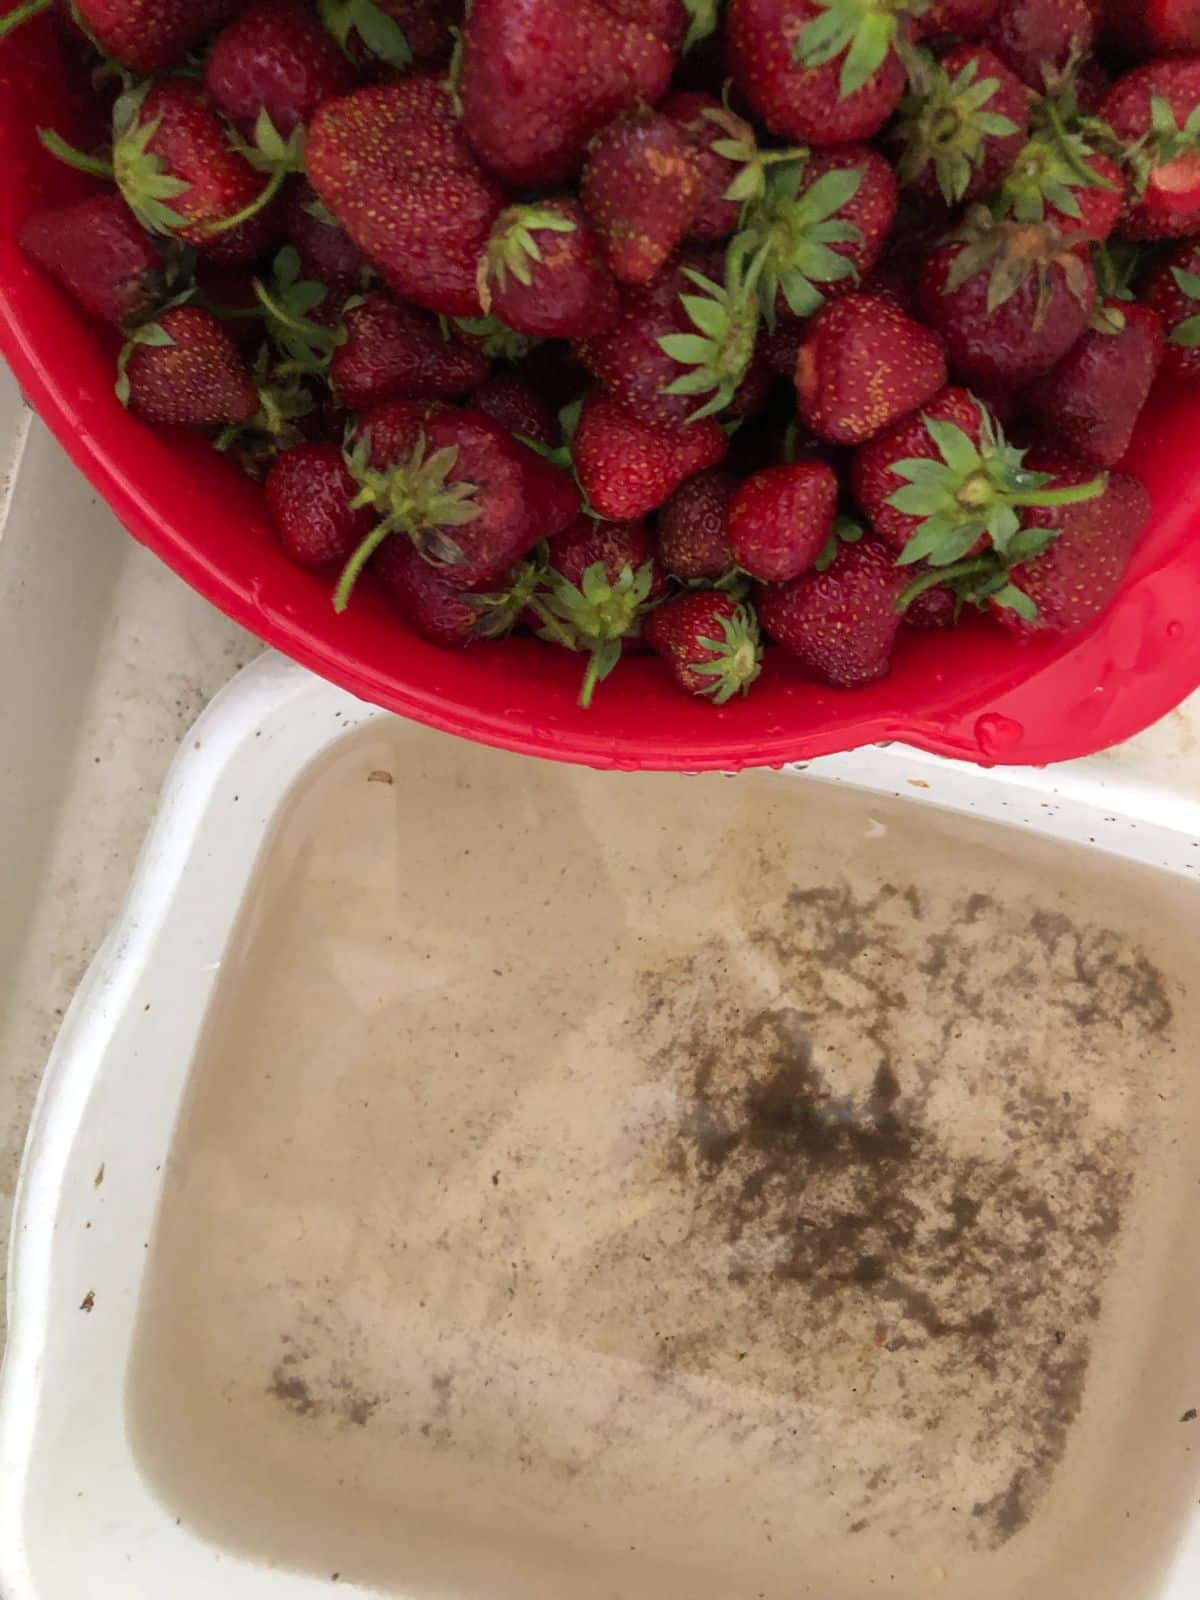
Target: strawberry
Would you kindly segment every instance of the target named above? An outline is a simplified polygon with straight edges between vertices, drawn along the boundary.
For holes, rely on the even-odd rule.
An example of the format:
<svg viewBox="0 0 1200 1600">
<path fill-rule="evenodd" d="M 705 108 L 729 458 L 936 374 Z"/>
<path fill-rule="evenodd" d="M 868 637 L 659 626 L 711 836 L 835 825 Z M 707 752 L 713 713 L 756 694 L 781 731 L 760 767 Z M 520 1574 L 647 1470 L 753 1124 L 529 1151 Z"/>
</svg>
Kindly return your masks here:
<svg viewBox="0 0 1200 1600">
<path fill-rule="evenodd" d="M 683 92 L 670 95 L 660 106 L 661 114 L 675 124 L 688 141 L 697 178 L 697 202 L 687 230 L 689 238 L 708 244 L 725 239 L 736 230 L 741 216 L 742 198 L 729 196 L 746 166 L 728 153 L 736 148 L 752 158 L 757 154 L 754 132 L 750 125 L 726 110 L 714 96 L 699 92 Z"/>
<path fill-rule="evenodd" d="M 471 317 L 481 312 L 477 280 L 479 257 L 507 197 L 499 184 L 481 169 L 468 148 L 441 82 L 433 75 L 416 75 L 391 84 L 366 88 L 322 106 L 310 124 L 306 158 L 309 181 L 331 213 L 400 297 L 445 315 Z"/>
<path fill-rule="evenodd" d="M 589 144 L 581 181 L 581 199 L 615 278 L 624 283 L 642 286 L 656 277 L 688 231 L 700 200 L 701 182 L 688 137 L 669 118 L 641 108 L 623 114 L 598 133 Z"/>
<path fill-rule="evenodd" d="M 370 270 L 364 255 L 333 218 L 307 182 L 301 181 L 289 187 L 285 202 L 285 230 L 288 238 L 298 251 L 307 275 L 323 282 L 333 290 L 348 293 L 362 286 Z"/>
<path fill-rule="evenodd" d="M 1030 123 L 1028 94 L 1024 84 L 992 50 L 965 44 L 948 51 L 938 62 L 926 57 L 902 105 L 896 135 L 902 152 L 898 169 L 900 181 L 928 198 L 941 197 L 949 207 L 990 192 L 1011 165 L 1027 138 Z"/>
<path fill-rule="evenodd" d="M 545 202 L 508 208 L 495 220 L 478 272 L 478 286 L 484 308 L 513 330 L 532 336 L 577 339 L 603 334 L 616 322 L 620 309 L 617 285 L 602 255 L 601 244 L 579 203 L 570 199 L 552 199 Z"/>
<path fill-rule="evenodd" d="M 728 543 L 735 562 L 741 569 L 762 582 L 779 583 L 793 579 L 812 566 L 828 542 L 833 527 L 838 497 L 838 481 L 832 469 L 823 461 L 807 461 L 760 470 L 740 485 L 728 508 Z"/>
<path fill-rule="evenodd" d="M 1021 530 L 1025 511 L 1079 502 L 1101 493 L 1104 479 L 1093 477 L 1089 483 L 1059 491 L 1047 486 L 1049 479 L 1026 464 L 1026 453 L 1010 446 L 992 415 L 976 398 L 962 390 L 950 389 L 924 409 L 859 449 L 852 466 L 852 487 L 856 500 L 877 535 L 898 554 L 900 565 L 928 564 L 931 569 L 945 569 L 990 549 L 1005 557 Z"/>
<path fill-rule="evenodd" d="M 1128 4 L 1123 0 L 1110 0 L 1107 21 L 1129 53 L 1152 57 L 1167 55 L 1194 55 L 1200 53 L 1200 0 L 1142 0 L 1137 4 Z"/>
<path fill-rule="evenodd" d="M 278 538 L 287 556 L 298 565 L 318 570 L 348 560 L 373 527 L 374 517 L 368 508 L 351 508 L 360 487 L 347 469 L 340 447 L 331 443 L 302 443 L 284 451 L 271 468 L 265 483 L 266 504 Z"/>
<path fill-rule="evenodd" d="M 1092 150 L 1083 140 L 1066 133 L 1038 133 L 1024 146 L 1011 168 L 998 195 L 997 213 L 1024 222 L 1045 222 L 1056 228 L 1064 238 L 1102 243 L 1110 237 L 1123 214 L 1126 198 L 1125 175 L 1112 157 Z"/>
<path fill-rule="evenodd" d="M 203 83 L 216 106 L 245 137 L 252 137 L 260 115 L 265 112 L 277 132 L 285 137 L 307 122 L 322 102 L 350 92 L 356 80 L 348 62 L 319 21 L 299 0 L 256 0 L 221 31 L 208 54 Z"/>
<path fill-rule="evenodd" d="M 938 39 L 951 35 L 964 39 L 974 38 L 982 33 L 994 16 L 1002 0 L 934 0 L 926 9 L 916 12 L 913 19 L 913 36 L 917 39 Z"/>
<path fill-rule="evenodd" d="M 1077 458 L 1101 466 L 1113 466 L 1124 457 L 1160 366 L 1164 347 L 1163 326 L 1157 312 L 1145 306 L 1113 299 L 1100 306 L 1091 328 L 1053 371 L 1035 382 L 1024 394 L 1025 409 L 1040 429 Z"/>
<path fill-rule="evenodd" d="M 479 412 L 432 403 L 392 400 L 370 410 L 363 417 L 347 463 L 360 488 L 354 504 L 372 506 L 378 524 L 347 563 L 335 599 L 335 608 L 344 611 L 359 574 L 387 538 L 401 533 L 464 590 L 495 583 L 535 545 L 561 531 L 579 511 L 579 495 L 568 476 L 515 439 L 493 419 Z"/>
<path fill-rule="evenodd" d="M 710 590 L 691 592 L 667 602 L 651 615 L 645 626 L 645 639 L 666 663 L 676 683 L 688 694 L 707 699 L 719 706 L 748 691 L 761 673 L 762 655 L 758 625 L 753 611 L 724 593 Z"/>
<path fill-rule="evenodd" d="M 605 395 L 593 395 L 585 402 L 574 442 L 574 458 L 577 476 L 591 506 L 600 516 L 616 520 L 635 520 L 659 507 L 684 480 L 723 459 L 729 446 L 723 429 L 709 418 L 674 431 L 637 420 Z"/>
<path fill-rule="evenodd" d="M 726 40 L 730 70 L 737 85 L 771 132 L 784 138 L 818 146 L 842 144 L 869 138 L 879 130 L 897 106 L 905 85 L 905 70 L 895 46 L 906 36 L 907 20 L 890 0 L 731 0 L 727 9 Z"/>
<path fill-rule="evenodd" d="M 796 657 L 811 675 L 836 688 L 863 687 L 887 675 L 901 620 L 898 603 L 908 580 L 886 547 L 872 537 L 841 545 L 832 564 L 825 571 L 810 571 L 782 586 L 761 591 L 756 602 L 760 621 L 767 634 Z"/>
<path fill-rule="evenodd" d="M 1088 259 L 1048 224 L 995 222 L 982 211 L 956 240 L 935 251 L 921 272 L 919 298 L 922 316 L 941 337 L 952 368 L 967 380 L 1000 386 L 1021 386 L 1053 368 L 1087 328 L 1096 300 L 1096 277 Z"/>
<path fill-rule="evenodd" d="M 345 313 L 345 340 L 333 354 L 330 376 L 336 396 L 349 411 L 361 411 L 395 397 L 450 400 L 463 397 L 486 380 L 491 366 L 485 357 L 457 339 L 444 337 L 434 316 L 417 308 L 401 304 L 385 293 L 372 292 Z"/>
<path fill-rule="evenodd" d="M 729 546 L 728 519 L 729 505 L 738 486 L 737 477 L 722 467 L 713 467 L 688 479 L 678 487 L 662 506 L 659 516 L 659 558 L 664 570 L 672 576 L 686 582 L 701 580 L 715 581 L 725 576 L 735 564 Z"/>
<path fill-rule="evenodd" d="M 1188 242 L 1175 247 L 1156 269 L 1147 283 L 1144 297 L 1146 304 L 1159 314 L 1166 336 L 1162 367 L 1162 374 L 1177 381 L 1200 382 L 1200 243 Z"/>
<path fill-rule="evenodd" d="M 517 372 L 502 369 L 489 377 L 471 396 L 470 405 L 490 416 L 514 435 L 550 451 L 556 451 L 562 444 L 561 428 L 541 392 Z"/>
<path fill-rule="evenodd" d="M 988 46 L 1030 88 L 1041 94 L 1047 89 L 1050 74 L 1061 73 L 1072 60 L 1087 56 L 1092 49 L 1096 28 L 1096 19 L 1088 0 L 1003 0 L 999 12 L 983 35 Z"/>
<path fill-rule="evenodd" d="M 407 540 L 389 539 L 381 546 L 372 563 L 372 572 L 410 627 L 423 638 L 444 648 L 463 648 L 477 641 L 498 639 L 508 634 L 520 619 L 542 578 L 543 563 L 534 557 L 518 563 L 503 580 L 500 588 L 485 585 L 477 589 L 465 589 L 455 581 L 452 570 L 427 561 Z"/>
<path fill-rule="evenodd" d="M 1007 575 L 1009 589 L 992 607 L 994 616 L 1012 630 L 1023 635 L 1046 633 L 1065 635 L 1079 632 L 1107 610 L 1116 595 L 1137 542 L 1149 521 L 1152 504 L 1140 481 L 1120 472 L 1109 475 L 1103 494 L 1086 502 L 1039 513 L 1027 523 L 1031 531 L 1044 530 L 1055 535 L 1043 553 L 1011 568 Z M 1036 458 L 1036 466 L 1063 490 L 1086 480 L 1091 469 L 1061 457 L 1046 455 Z"/>
<path fill-rule="evenodd" d="M 542 624 L 541 637 L 590 656 L 578 701 L 583 708 L 590 706 L 596 686 L 610 675 L 619 660 L 626 642 L 638 636 L 648 609 L 665 584 L 656 561 L 651 538 L 641 521 L 599 522 L 585 514 L 549 543 L 549 571 L 544 593 L 533 601 L 533 609 Z"/>
<path fill-rule="evenodd" d="M 161 263 L 158 253 L 119 194 L 107 192 L 32 214 L 21 226 L 18 239 L 26 253 L 57 280 L 85 310 L 95 317 L 118 325 L 143 313 L 155 302 L 161 280 Z"/>
<path fill-rule="evenodd" d="M 352 62 L 361 69 L 404 69 L 415 63 L 422 67 L 440 66 L 450 59 L 456 25 L 462 25 L 463 0 L 317 0 L 322 20 Z"/>
<path fill-rule="evenodd" d="M 1132 192 L 1119 230 L 1127 237 L 1140 240 L 1174 239 L 1200 232 L 1200 58 L 1153 62 L 1129 72 L 1111 88 L 1100 113 L 1129 151 L 1128 160 L 1133 179 Z"/>
<path fill-rule="evenodd" d="M 957 625 L 962 608 L 960 599 L 952 589 L 940 584 L 924 591 L 915 597 L 905 607 L 901 626 L 920 632 L 931 632 L 949 629 Z"/>
<path fill-rule="evenodd" d="M 103 53 L 136 74 L 157 73 L 176 64 L 237 9 L 238 0 L 79 0 L 71 7 L 83 27 Z M 57 0 L 25 0 L 0 20 L 0 37 L 30 17 L 50 8 Z"/>
<path fill-rule="evenodd" d="M 799 415 L 820 438 L 841 445 L 859 445 L 938 394 L 947 382 L 946 362 L 939 341 L 929 330 L 882 300 L 863 294 L 837 299 L 809 323 L 798 357 L 795 375 Z"/>
<path fill-rule="evenodd" d="M 117 393 L 130 410 L 147 422 L 209 428 L 248 421 L 258 409 L 258 393 L 235 347 L 220 323 L 208 310 L 185 304 L 162 312 L 156 321 L 140 326 L 122 352 Z"/>
<path fill-rule="evenodd" d="M 632 4 L 625 0 L 497 0 L 474 0 L 465 31 L 461 93 L 465 134 L 487 167 L 516 188 L 542 188 L 562 183 L 577 170 L 589 139 L 623 110 L 659 101 L 669 85 L 684 9 L 675 2 L 654 12 L 646 3 Z"/>
</svg>

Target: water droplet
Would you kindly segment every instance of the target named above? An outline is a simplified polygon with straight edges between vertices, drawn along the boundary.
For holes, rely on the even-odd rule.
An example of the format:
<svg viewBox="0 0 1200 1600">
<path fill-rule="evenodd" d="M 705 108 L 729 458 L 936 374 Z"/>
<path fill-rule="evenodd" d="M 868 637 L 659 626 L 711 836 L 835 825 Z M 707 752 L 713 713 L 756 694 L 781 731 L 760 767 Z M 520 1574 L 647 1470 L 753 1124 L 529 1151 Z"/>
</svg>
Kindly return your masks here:
<svg viewBox="0 0 1200 1600">
<path fill-rule="evenodd" d="M 1023 740 L 1025 731 L 1023 725 L 1010 717 L 997 713 L 989 713 L 980 717 L 975 724 L 974 733 L 981 752 L 990 757 L 998 757 L 1013 750 Z"/>
<path fill-rule="evenodd" d="M 1166 632 L 1167 637 L 1173 640 L 1181 638 L 1186 630 L 1182 621 L 1174 620 L 1167 624 Z"/>
</svg>

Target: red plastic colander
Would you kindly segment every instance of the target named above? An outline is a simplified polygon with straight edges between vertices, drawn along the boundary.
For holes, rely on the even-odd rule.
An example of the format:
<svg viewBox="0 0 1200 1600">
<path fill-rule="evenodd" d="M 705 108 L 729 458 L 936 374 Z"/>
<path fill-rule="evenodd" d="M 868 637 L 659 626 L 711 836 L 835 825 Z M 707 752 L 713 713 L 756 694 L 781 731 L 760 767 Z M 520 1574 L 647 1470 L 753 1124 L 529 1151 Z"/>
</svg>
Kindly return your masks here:
<svg viewBox="0 0 1200 1600">
<path fill-rule="evenodd" d="M 549 758 L 624 769 L 728 770 L 800 760 L 889 739 L 986 764 L 1042 764 L 1092 753 L 1131 736 L 1164 715 L 1200 685 L 1200 398 L 1174 391 L 1154 395 L 1129 458 L 1153 496 L 1154 516 L 1118 601 L 1090 632 L 1069 641 L 1017 642 L 981 618 L 950 634 L 904 634 L 890 678 L 864 690 L 838 694 L 808 681 L 776 650 L 750 697 L 719 709 L 680 695 L 651 657 L 629 658 L 603 687 L 589 713 L 576 708 L 580 660 L 525 638 L 454 653 L 436 649 L 409 633 L 383 598 L 364 583 L 348 615 L 333 614 L 329 583 L 291 566 L 273 541 L 260 490 L 199 438 L 147 428 L 127 414 L 113 394 L 115 342 L 24 258 L 16 242 L 17 226 L 32 209 L 77 194 L 85 181 L 42 151 L 35 132 L 41 123 L 71 132 L 74 108 L 52 25 L 38 18 L 0 45 L 0 346 L 33 405 L 128 530 L 227 615 L 274 647 L 368 701 L 465 738 Z"/>
</svg>

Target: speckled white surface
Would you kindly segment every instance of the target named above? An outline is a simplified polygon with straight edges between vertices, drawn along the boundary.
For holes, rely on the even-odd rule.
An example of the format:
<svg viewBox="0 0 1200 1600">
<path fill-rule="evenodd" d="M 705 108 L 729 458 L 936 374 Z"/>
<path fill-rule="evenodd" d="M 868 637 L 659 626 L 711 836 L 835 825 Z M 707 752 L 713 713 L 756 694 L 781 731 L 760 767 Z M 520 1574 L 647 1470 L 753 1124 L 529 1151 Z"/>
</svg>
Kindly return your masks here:
<svg viewBox="0 0 1200 1600">
<path fill-rule="evenodd" d="M 44 1062 L 69 998 L 117 913 L 161 783 L 179 741 L 211 696 L 261 648 L 128 539 L 41 427 L 22 410 L 7 375 L 0 377 L 0 482 L 0 886 L 0 1238 L 6 1236 L 25 1130 Z M 1151 731 L 1104 758 L 1193 794 L 1200 793 L 1200 701 L 1199 696 Z M 0 1329 L 6 1265 L 0 1253 Z"/>
</svg>

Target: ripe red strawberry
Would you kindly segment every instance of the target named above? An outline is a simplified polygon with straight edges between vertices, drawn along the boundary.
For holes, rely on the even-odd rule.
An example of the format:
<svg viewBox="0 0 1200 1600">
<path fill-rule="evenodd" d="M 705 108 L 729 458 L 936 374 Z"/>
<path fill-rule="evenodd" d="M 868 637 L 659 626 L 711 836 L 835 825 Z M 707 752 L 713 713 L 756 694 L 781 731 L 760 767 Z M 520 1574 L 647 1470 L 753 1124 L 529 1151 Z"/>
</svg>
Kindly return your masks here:
<svg viewBox="0 0 1200 1600">
<path fill-rule="evenodd" d="M 923 269 L 918 287 L 922 316 L 942 339 L 952 369 L 968 380 L 999 387 L 1024 385 L 1054 367 L 1087 328 L 1096 302 L 1096 280 L 1090 261 L 1052 228 L 1034 223 L 992 222 L 986 214 L 959 239 L 935 251 Z"/>
<path fill-rule="evenodd" d="M 636 520 L 657 509 L 686 478 L 724 459 L 729 444 L 720 426 L 708 418 L 674 431 L 642 422 L 631 416 L 607 396 L 593 395 L 585 402 L 574 442 L 573 456 L 579 481 L 592 507 L 600 516 L 615 520 Z"/>
<path fill-rule="evenodd" d="M 485 382 L 491 368 L 487 358 L 457 339 L 444 336 L 436 319 L 430 313 L 399 303 L 383 292 L 372 292 L 345 313 L 345 341 L 334 351 L 329 375 L 338 400 L 350 411 L 361 411 L 395 397 L 418 399 L 458 399 Z"/>
<path fill-rule="evenodd" d="M 580 204 L 573 199 L 553 199 L 540 203 L 512 207 L 502 213 L 493 226 L 479 270 L 480 293 L 485 309 L 515 331 L 537 337 L 577 339 L 605 333 L 616 321 L 620 310 L 617 285 L 603 257 L 601 245 Z"/>
<path fill-rule="evenodd" d="M 569 476 L 516 440 L 493 419 L 480 412 L 433 403 L 392 400 L 372 409 L 361 418 L 358 438 L 347 463 L 359 486 L 358 503 L 372 506 L 378 525 L 347 564 L 334 602 L 344 610 L 358 576 L 387 537 L 402 535 L 465 590 L 496 582 L 535 545 L 561 531 L 579 513 L 580 497 Z"/>
<path fill-rule="evenodd" d="M 949 207 L 990 192 L 1011 166 L 1029 134 L 1029 96 L 1024 84 L 994 52 L 980 46 L 962 45 L 948 51 L 939 62 L 926 61 L 904 101 L 895 133 L 902 151 L 899 169 L 900 180 L 928 199 L 942 198 Z"/>
<path fill-rule="evenodd" d="M 690 140 L 671 119 L 642 108 L 622 114 L 597 134 L 589 144 L 581 181 L 581 198 L 615 278 L 627 284 L 644 285 L 656 277 L 689 230 L 700 199 L 701 183 Z"/>
<path fill-rule="evenodd" d="M 1032 89 L 1042 94 L 1048 86 L 1049 74 L 1061 74 L 1074 58 L 1087 56 L 1092 49 L 1096 28 L 1096 19 L 1089 0 L 1003 0 L 998 13 L 984 34 L 986 42 L 1008 67 Z"/>
<path fill-rule="evenodd" d="M 229 335 L 211 312 L 186 304 L 163 312 L 155 322 L 140 327 L 122 353 L 118 395 L 136 415 L 149 422 L 197 427 L 209 427 L 247 422 L 258 409 L 259 395 Z"/>
<path fill-rule="evenodd" d="M 811 571 L 780 587 L 761 591 L 756 601 L 760 621 L 767 634 L 797 658 L 809 674 L 836 688 L 863 687 L 887 675 L 902 618 L 897 605 L 911 575 L 896 566 L 888 548 L 873 538 L 840 545 L 833 563 L 824 571 Z"/>
<path fill-rule="evenodd" d="M 670 119 L 688 140 L 698 180 L 697 204 L 688 227 L 688 236 L 700 242 L 711 243 L 725 239 L 735 231 L 740 220 L 742 200 L 727 197 L 744 169 L 744 165 L 714 147 L 724 145 L 726 152 L 737 146 L 751 152 L 756 146 L 751 126 L 727 111 L 713 95 L 700 92 L 681 92 L 670 95 L 659 107 L 663 116 Z"/>
<path fill-rule="evenodd" d="M 350 92 L 356 82 L 348 61 L 312 12 L 297 0 L 255 0 L 216 37 L 205 67 L 204 83 L 216 106 L 248 138 L 253 135 L 260 114 L 265 111 L 276 131 L 285 137 L 307 122 L 322 102 Z"/>
<path fill-rule="evenodd" d="M 652 104 L 661 99 L 669 84 L 682 9 L 677 3 L 653 16 L 646 4 L 632 5 L 624 0 L 502 0 L 475 0 L 466 27 L 461 92 L 465 132 L 485 165 L 516 188 L 542 188 L 562 183 L 579 167 L 588 139 L 620 112 L 641 103 Z M 670 37 L 663 31 L 663 15 L 670 21 Z"/>
<path fill-rule="evenodd" d="M 285 201 L 285 230 L 288 238 L 298 251 L 307 277 L 321 281 L 333 290 L 347 294 L 360 287 L 369 269 L 366 258 L 327 210 L 310 185 L 303 181 L 290 186 Z"/>
<path fill-rule="evenodd" d="M 119 194 L 107 192 L 33 214 L 22 225 L 18 234 L 22 249 L 51 274 L 87 312 L 105 321 L 120 324 L 146 310 L 155 300 L 161 276 L 159 255 Z"/>
<path fill-rule="evenodd" d="M 690 478 L 677 488 L 663 505 L 659 515 L 659 559 L 665 571 L 675 578 L 688 582 L 703 580 L 715 581 L 725 576 L 735 564 L 729 546 L 728 514 L 730 502 L 738 486 L 737 476 L 721 467 L 713 467 Z"/>
<path fill-rule="evenodd" d="M 793 579 L 813 565 L 830 539 L 837 507 L 838 483 L 834 472 L 824 461 L 807 461 L 764 469 L 743 482 L 730 502 L 728 513 L 728 543 L 736 565 L 762 582 L 779 583 Z"/>
<path fill-rule="evenodd" d="M 557 450 L 562 444 L 561 428 L 540 391 L 516 371 L 498 370 L 471 395 L 470 406 L 486 413 L 513 434 L 550 450 Z"/>
<path fill-rule="evenodd" d="M 1112 467 L 1124 457 L 1160 366 L 1164 347 L 1163 327 L 1157 312 L 1136 303 L 1110 299 L 1098 311 L 1091 328 L 1054 370 L 1033 384 L 1024 395 L 1025 408 L 1040 430 L 1081 461 Z"/>
<path fill-rule="evenodd" d="M 982 33 L 994 16 L 1002 0 L 934 0 L 928 8 L 913 17 L 913 36 L 918 39 L 937 39 L 952 35 L 962 39 L 974 38 Z"/>
<path fill-rule="evenodd" d="M 549 570 L 576 587 L 582 586 L 587 570 L 598 563 L 603 567 L 606 581 L 615 584 L 624 568 L 631 566 L 635 571 L 650 563 L 656 568 L 649 593 L 655 597 L 664 587 L 663 575 L 657 568 L 654 540 L 643 520 L 604 521 L 582 514 L 550 541 L 548 554 Z"/>
<path fill-rule="evenodd" d="M 1095 152 L 1081 139 L 1068 133 L 1039 133 L 1026 144 L 1008 173 L 998 197 L 999 213 L 1023 222 L 1045 222 L 1058 229 L 1065 239 L 1104 243 L 1115 230 L 1126 203 L 1126 177 L 1111 156 Z"/>
<path fill-rule="evenodd" d="M 799 415 L 820 438 L 841 445 L 859 445 L 938 394 L 947 382 L 946 362 L 938 340 L 929 330 L 882 300 L 863 294 L 845 296 L 830 304 L 809 323 L 798 357 L 795 375 Z"/>
<path fill-rule="evenodd" d="M 956 626 L 960 618 L 961 602 L 952 589 L 941 584 L 925 590 L 914 598 L 904 609 L 902 626 L 918 632 L 942 631 Z"/>
<path fill-rule="evenodd" d="M 417 75 L 387 85 L 366 88 L 322 106 L 310 124 L 306 162 L 310 182 L 333 215 L 399 296 L 439 313 L 467 317 L 479 315 L 478 262 L 493 225 L 507 198 L 501 186 L 481 169 L 468 148 L 442 83 L 432 75 Z"/>
<path fill-rule="evenodd" d="M 1166 55 L 1191 55 L 1200 53 L 1200 3 L 1196 0 L 1139 0 L 1138 5 L 1121 0 L 1110 0 L 1107 11 L 1107 22 L 1123 47 L 1132 54 L 1150 57 Z"/>
<path fill-rule="evenodd" d="M 1176 381 L 1200 383 L 1200 243 L 1188 242 L 1176 246 L 1151 275 L 1144 294 L 1145 303 L 1159 314 L 1166 336 L 1162 367 L 1163 374 Z"/>
<path fill-rule="evenodd" d="M 1149 496 L 1140 481 L 1121 472 L 1109 475 L 1103 494 L 1084 503 L 1030 515 L 1026 525 L 1032 529 L 1057 530 L 1057 535 L 1042 554 L 1009 570 L 1009 583 L 1026 601 L 1026 607 L 993 604 L 993 616 L 1020 634 L 1073 634 L 1084 628 L 1108 609 L 1118 591 L 1134 549 L 1152 514 Z M 1069 459 L 1046 454 L 1033 460 L 1038 470 L 1050 474 L 1055 487 L 1064 488 L 1084 482 L 1092 470 Z M 1035 614 L 1022 614 L 1031 602 Z"/>
<path fill-rule="evenodd" d="M 453 570 L 429 562 L 406 539 L 387 539 L 373 559 L 372 572 L 408 624 L 420 636 L 444 648 L 464 648 L 477 641 L 498 639 L 508 634 L 524 612 L 542 576 L 543 564 L 533 557 L 517 564 L 497 588 L 486 584 L 477 589 L 464 589 L 454 578 Z"/>
<path fill-rule="evenodd" d="M 264 484 L 268 510 L 279 541 L 288 557 L 299 565 L 317 570 L 347 561 L 372 528 L 376 519 L 368 508 L 351 508 L 359 488 L 344 462 L 341 447 L 332 443 L 303 443 L 286 450 L 275 461 Z"/>
<path fill-rule="evenodd" d="M 76 0 L 74 8 L 83 27 L 105 54 L 136 74 L 152 74 L 174 65 L 237 9 L 238 0 Z M 28 18 L 50 8 L 58 0 L 27 0 L 26 4 L 15 6 L 0 22 L 0 37 Z"/>
<path fill-rule="evenodd" d="M 1200 58 L 1153 62 L 1129 72 L 1114 85 L 1101 107 L 1101 115 L 1129 151 L 1134 187 L 1120 228 L 1124 236 L 1140 240 L 1172 239 L 1200 233 Z"/>
<path fill-rule="evenodd" d="M 322 19 L 350 59 L 360 70 L 385 74 L 391 69 L 406 69 L 415 62 L 419 67 L 441 66 L 449 60 L 453 48 L 455 28 L 462 25 L 464 0 L 319 0 Z"/>
<path fill-rule="evenodd" d="M 908 25 L 891 5 L 865 8 L 859 0 L 729 0 L 726 21 L 726 41 L 730 70 L 739 88 L 771 132 L 786 139 L 821 146 L 867 139 L 877 132 L 897 106 L 905 86 L 905 69 L 894 46 Z"/>
<path fill-rule="evenodd" d="M 923 515 L 905 513 L 892 505 L 892 498 L 907 480 L 894 473 L 896 463 L 921 459 L 934 464 L 944 462 L 936 437 L 939 423 L 953 425 L 977 448 L 982 444 L 986 412 L 979 401 L 963 388 L 947 388 L 941 395 L 858 450 L 852 463 L 851 485 L 854 498 L 876 534 L 895 551 L 902 552 L 921 527 Z M 968 550 L 979 540 L 979 532 L 974 532 Z M 973 517 L 974 507 L 964 507 L 965 514 Z"/>
<path fill-rule="evenodd" d="M 688 693 L 722 706 L 739 694 L 746 694 L 761 673 L 762 655 L 758 625 L 753 611 L 724 593 L 708 590 L 685 594 L 662 605 L 650 617 L 645 626 L 645 639 L 666 663 L 676 683 Z"/>
</svg>

